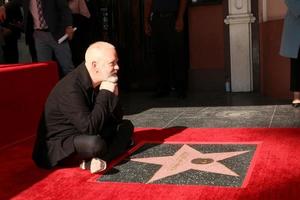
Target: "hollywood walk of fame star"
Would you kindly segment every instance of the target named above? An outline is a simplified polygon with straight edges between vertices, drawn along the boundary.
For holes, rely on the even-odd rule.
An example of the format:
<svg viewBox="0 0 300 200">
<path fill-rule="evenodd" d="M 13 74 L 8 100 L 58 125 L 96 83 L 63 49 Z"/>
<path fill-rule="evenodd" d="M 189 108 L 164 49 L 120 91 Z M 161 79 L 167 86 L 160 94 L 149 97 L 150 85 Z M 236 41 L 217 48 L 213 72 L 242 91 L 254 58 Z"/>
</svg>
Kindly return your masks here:
<svg viewBox="0 0 300 200">
<path fill-rule="evenodd" d="M 249 151 L 222 152 L 218 153 L 202 153 L 198 151 L 187 145 L 183 145 L 173 156 L 154 157 L 142 158 L 133 158 L 129 160 L 138 162 L 156 164 L 161 165 L 161 167 L 153 176 L 147 183 L 148 183 L 170 176 L 192 169 L 202 171 L 221 174 L 232 176 L 239 176 L 238 174 L 231 170 L 221 163 L 217 161 L 219 161 L 249 152 Z"/>
</svg>

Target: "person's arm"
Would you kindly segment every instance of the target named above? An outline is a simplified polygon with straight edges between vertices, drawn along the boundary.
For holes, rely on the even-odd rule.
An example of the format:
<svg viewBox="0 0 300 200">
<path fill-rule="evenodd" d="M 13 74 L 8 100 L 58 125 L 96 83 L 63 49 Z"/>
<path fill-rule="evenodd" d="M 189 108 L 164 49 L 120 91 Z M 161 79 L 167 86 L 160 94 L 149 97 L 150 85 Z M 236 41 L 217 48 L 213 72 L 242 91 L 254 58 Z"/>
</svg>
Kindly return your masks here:
<svg viewBox="0 0 300 200">
<path fill-rule="evenodd" d="M 145 34 L 149 36 L 151 35 L 151 31 L 150 18 L 152 10 L 152 0 L 145 0 L 144 3 L 144 28 Z"/>
<path fill-rule="evenodd" d="M 83 134 L 87 134 L 91 135 L 100 134 L 104 127 L 106 123 L 110 120 L 113 113 L 118 103 L 119 99 L 114 93 L 106 89 L 101 89 L 96 97 L 94 106 L 91 111 L 87 103 L 87 97 L 82 93 L 80 89 L 75 89 L 67 94 L 69 95 L 64 95 L 57 103 L 61 111 L 71 124 L 73 124 L 79 132 Z"/>
<path fill-rule="evenodd" d="M 183 31 L 184 27 L 184 17 L 187 5 L 187 0 L 179 0 L 179 7 L 178 9 L 176 22 L 175 27 L 176 31 L 179 32 Z"/>
<path fill-rule="evenodd" d="M 113 77 L 112 77 L 107 80 L 109 81 L 103 81 L 100 86 L 99 89 L 102 90 L 107 90 L 114 93 L 117 97 L 119 94 L 117 81 L 118 80 Z M 112 113 L 111 117 L 117 122 L 119 122 L 123 117 L 123 111 L 122 107 L 119 102 L 118 102 L 116 106 L 114 108 L 112 112 Z"/>
<path fill-rule="evenodd" d="M 6 10 L 5 6 L 0 6 L 0 22 L 4 22 L 6 18 Z"/>
<path fill-rule="evenodd" d="M 81 15 L 87 17 L 85 18 L 90 18 L 91 16 L 91 15 L 87 6 L 85 0 L 80 0 L 79 3 L 79 12 Z"/>
<path fill-rule="evenodd" d="M 298 0 L 285 0 L 285 3 L 292 14 L 296 16 L 296 17 L 300 17 L 300 1 Z"/>
<path fill-rule="evenodd" d="M 72 25 L 73 24 L 72 17 L 72 13 L 69 7 L 67 0 L 56 0 L 57 6 L 58 4 L 58 9 L 60 10 L 61 18 L 63 25 L 65 28 L 65 34 L 69 35 L 68 36 L 69 41 L 70 40 L 74 37 L 73 36 L 74 31 Z M 52 11 L 55 12 L 57 11 Z"/>
<path fill-rule="evenodd" d="M 9 8 L 22 6 L 22 0 L 12 0 L 7 3 L 1 6 L 0 7 L 0 22 L 4 22 L 6 18 L 6 9 Z"/>
<path fill-rule="evenodd" d="M 6 10 L 6 19 L 2 25 L 3 25 L 3 27 L 7 28 L 17 37 L 23 30 L 23 16 L 21 10 L 21 8 L 16 6 L 17 7 L 7 7 Z"/>
</svg>

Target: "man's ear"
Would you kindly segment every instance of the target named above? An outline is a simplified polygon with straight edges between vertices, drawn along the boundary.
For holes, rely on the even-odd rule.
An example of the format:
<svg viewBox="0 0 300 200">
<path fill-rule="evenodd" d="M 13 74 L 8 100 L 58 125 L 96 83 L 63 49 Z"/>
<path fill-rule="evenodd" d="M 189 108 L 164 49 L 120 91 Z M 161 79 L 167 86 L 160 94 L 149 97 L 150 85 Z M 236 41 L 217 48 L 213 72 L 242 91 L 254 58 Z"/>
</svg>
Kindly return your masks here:
<svg viewBox="0 0 300 200">
<path fill-rule="evenodd" d="M 98 69 L 96 61 L 92 61 L 91 65 L 92 63 L 92 67 L 93 71 L 96 71 L 94 72 L 98 73 Z"/>
</svg>

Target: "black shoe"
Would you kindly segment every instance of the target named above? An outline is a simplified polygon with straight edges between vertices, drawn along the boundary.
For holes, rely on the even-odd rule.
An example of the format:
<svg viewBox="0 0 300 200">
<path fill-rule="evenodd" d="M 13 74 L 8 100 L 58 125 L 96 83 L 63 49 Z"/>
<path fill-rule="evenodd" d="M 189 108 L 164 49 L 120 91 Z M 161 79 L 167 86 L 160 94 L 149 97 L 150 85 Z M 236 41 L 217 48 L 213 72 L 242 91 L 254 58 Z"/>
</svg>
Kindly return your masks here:
<svg viewBox="0 0 300 200">
<path fill-rule="evenodd" d="M 157 91 L 157 92 L 153 94 L 154 99 L 155 98 L 159 98 L 168 96 L 170 93 L 169 91 Z"/>
<path fill-rule="evenodd" d="M 180 99 L 185 99 L 187 96 L 185 92 L 179 92 L 178 94 L 177 92 L 177 97 Z"/>
<path fill-rule="evenodd" d="M 135 144 L 134 140 L 132 139 L 131 138 L 127 145 L 127 149 L 128 149 L 132 148 Z"/>
<path fill-rule="evenodd" d="M 296 108 L 300 107 L 300 103 L 292 103 L 292 105 L 295 109 Z"/>
</svg>

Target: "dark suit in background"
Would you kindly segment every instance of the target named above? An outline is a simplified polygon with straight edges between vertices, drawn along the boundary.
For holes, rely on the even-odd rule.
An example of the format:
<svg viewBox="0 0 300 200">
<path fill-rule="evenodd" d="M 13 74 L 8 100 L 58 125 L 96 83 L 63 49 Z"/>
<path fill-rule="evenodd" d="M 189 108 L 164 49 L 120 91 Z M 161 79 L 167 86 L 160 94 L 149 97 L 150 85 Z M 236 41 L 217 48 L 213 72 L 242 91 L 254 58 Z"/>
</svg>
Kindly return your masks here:
<svg viewBox="0 0 300 200">
<path fill-rule="evenodd" d="M 187 22 L 185 13 L 187 0 L 145 0 L 145 17 L 144 21 L 146 34 L 152 36 L 156 60 L 156 70 L 158 79 L 157 86 L 157 90 L 155 96 L 158 97 L 164 96 L 169 94 L 170 90 L 174 88 L 177 93 L 178 97 L 185 97 L 187 88 L 188 57 L 186 31 L 187 26 L 186 23 Z"/>
<path fill-rule="evenodd" d="M 22 26 L 23 16 L 20 8 L 18 7 L 11 7 L 6 9 L 6 19 L 3 24 L 2 22 L 2 27 L 4 28 L 6 33 L 4 36 L 4 45 L 2 46 L 3 50 L 3 55 L 5 64 L 6 63 L 17 63 L 19 62 L 19 58 L 18 41 L 21 35 L 22 30 Z"/>
<path fill-rule="evenodd" d="M 4 62 L 3 52 L 2 45 L 4 45 L 4 39 L 3 32 L 3 28 L 0 24 L 0 64 L 3 64 Z"/>
<path fill-rule="evenodd" d="M 34 40 L 37 53 L 37 57 L 38 61 L 45 61 L 52 60 L 53 52 L 54 52 L 56 58 L 61 68 L 62 75 L 65 75 L 74 69 L 70 48 L 67 41 L 66 41 L 59 45 L 56 41 L 65 34 L 65 30 L 67 26 L 72 26 L 72 15 L 66 0 L 41 0 L 43 15 L 46 22 L 48 28 L 43 30 L 33 30 L 37 25 L 33 23 L 33 17 L 30 11 L 30 2 L 36 0 L 11 0 L 10 2 L 4 5 L 8 10 L 12 7 L 17 7 L 22 6 L 24 11 L 24 30 L 26 35 L 33 35 Z M 28 39 L 31 36 L 27 36 Z"/>
<path fill-rule="evenodd" d="M 70 41 L 70 45 L 72 53 L 73 65 L 77 66 L 83 62 L 85 58 L 85 54 L 86 50 L 92 42 L 89 32 L 90 26 L 92 26 L 90 18 L 91 18 L 91 15 L 88 8 L 86 3 L 85 0 L 68 0 L 69 4 L 69 6 L 72 12 L 73 22 L 74 27 L 77 27 L 77 31 L 74 34 L 74 38 Z"/>
</svg>

